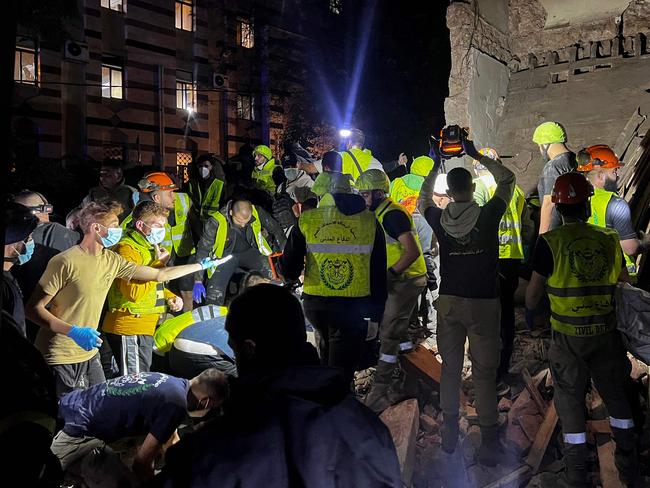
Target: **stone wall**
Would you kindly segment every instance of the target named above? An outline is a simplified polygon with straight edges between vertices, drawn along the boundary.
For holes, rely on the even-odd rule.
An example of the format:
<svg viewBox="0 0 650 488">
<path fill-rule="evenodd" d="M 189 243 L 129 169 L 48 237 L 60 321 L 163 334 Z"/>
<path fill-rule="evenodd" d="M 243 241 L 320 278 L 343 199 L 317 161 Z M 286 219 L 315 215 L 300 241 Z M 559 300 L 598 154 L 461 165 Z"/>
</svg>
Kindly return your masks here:
<svg viewBox="0 0 650 488">
<path fill-rule="evenodd" d="M 557 120 L 567 127 L 572 149 L 598 142 L 612 144 L 637 106 L 650 115 L 650 78 L 643 74 L 650 72 L 650 57 L 646 41 L 650 33 L 650 0 L 613 1 L 549 0 L 471 0 L 451 3 L 447 12 L 452 52 L 452 66 L 449 83 L 449 96 L 445 103 L 446 122 L 467 125 L 478 144 L 495 146 L 518 174 L 518 178 L 525 190 L 533 187 L 542 164 L 536 148 L 530 139 L 536 125 L 545 120 Z"/>
</svg>

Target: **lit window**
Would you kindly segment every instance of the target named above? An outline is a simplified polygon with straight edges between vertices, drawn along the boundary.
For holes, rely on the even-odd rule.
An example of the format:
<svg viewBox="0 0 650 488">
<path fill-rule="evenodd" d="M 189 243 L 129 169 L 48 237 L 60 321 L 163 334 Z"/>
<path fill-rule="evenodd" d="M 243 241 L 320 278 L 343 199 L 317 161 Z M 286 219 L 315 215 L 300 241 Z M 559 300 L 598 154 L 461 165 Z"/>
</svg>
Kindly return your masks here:
<svg viewBox="0 0 650 488">
<path fill-rule="evenodd" d="M 14 80 L 19 83 L 36 85 L 38 81 L 37 57 L 35 49 L 25 47 L 17 46 L 15 52 L 14 76 Z"/>
<path fill-rule="evenodd" d="M 192 81 L 187 81 L 177 80 L 176 82 L 177 108 L 192 111 L 196 110 L 196 89 Z"/>
<path fill-rule="evenodd" d="M 185 183 L 187 183 L 189 179 L 189 168 L 192 163 L 192 155 L 190 152 L 182 151 L 178 151 L 176 154 L 176 173 L 178 178 Z"/>
<path fill-rule="evenodd" d="M 237 95 L 237 118 L 245 120 L 255 120 L 254 111 L 254 100 L 252 96 L 248 95 Z"/>
<path fill-rule="evenodd" d="M 254 48 L 254 26 L 251 20 L 239 20 L 237 33 L 238 37 L 238 44 L 243 47 L 249 49 Z"/>
<path fill-rule="evenodd" d="M 190 31 L 194 30 L 193 29 L 193 4 L 192 0 L 176 0 L 175 5 L 175 28 Z"/>
<path fill-rule="evenodd" d="M 103 147 L 104 160 L 124 160 L 124 146 L 120 145 L 112 144 L 105 144 Z"/>
<path fill-rule="evenodd" d="M 329 6 L 330 12 L 337 15 L 341 14 L 342 10 L 342 0 L 329 0 Z"/>
<path fill-rule="evenodd" d="M 102 64 L 102 97 L 108 98 L 123 99 L 123 69 L 117 66 Z"/>
<path fill-rule="evenodd" d="M 124 12 L 124 6 L 125 0 L 101 0 L 101 6 L 108 9 L 120 12 Z"/>
</svg>

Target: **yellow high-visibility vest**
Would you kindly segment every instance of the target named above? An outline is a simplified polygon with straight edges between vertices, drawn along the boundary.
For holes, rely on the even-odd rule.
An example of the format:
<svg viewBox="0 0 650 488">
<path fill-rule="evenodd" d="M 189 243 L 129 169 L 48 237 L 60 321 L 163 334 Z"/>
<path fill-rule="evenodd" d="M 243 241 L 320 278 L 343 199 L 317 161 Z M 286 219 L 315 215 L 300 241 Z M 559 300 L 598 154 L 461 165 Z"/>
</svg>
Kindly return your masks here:
<svg viewBox="0 0 650 488">
<path fill-rule="evenodd" d="M 274 196 L 276 189 L 276 185 L 272 177 L 274 170 L 277 165 L 274 159 L 271 159 L 264 164 L 261 169 L 254 168 L 251 176 L 256 183 L 259 188 L 264 190 L 270 194 Z"/>
<path fill-rule="evenodd" d="M 351 175 L 353 178 L 353 182 L 357 180 L 361 173 L 367 170 L 372 160 L 372 152 L 368 149 L 363 149 L 353 148 L 349 150 L 357 160 L 358 166 L 347 151 L 341 151 L 340 154 L 342 158 L 342 173 Z M 360 166 L 361 171 L 358 170 Z"/>
</svg>

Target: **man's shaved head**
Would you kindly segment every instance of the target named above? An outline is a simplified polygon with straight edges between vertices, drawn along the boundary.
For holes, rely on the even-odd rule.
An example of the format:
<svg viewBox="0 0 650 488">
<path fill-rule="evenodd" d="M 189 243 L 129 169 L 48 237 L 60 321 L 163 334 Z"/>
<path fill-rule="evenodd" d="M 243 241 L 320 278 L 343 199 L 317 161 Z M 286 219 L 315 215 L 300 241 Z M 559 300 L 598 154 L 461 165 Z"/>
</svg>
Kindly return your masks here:
<svg viewBox="0 0 650 488">
<path fill-rule="evenodd" d="M 244 200 L 239 200 L 234 202 L 232 206 L 230 211 L 233 222 L 238 226 L 243 227 L 248 224 L 252 216 L 252 212 L 253 208 L 251 202 Z"/>
<path fill-rule="evenodd" d="M 28 190 L 24 190 L 14 196 L 14 201 L 28 207 L 39 206 L 47 203 L 41 195 L 33 191 Z"/>
</svg>

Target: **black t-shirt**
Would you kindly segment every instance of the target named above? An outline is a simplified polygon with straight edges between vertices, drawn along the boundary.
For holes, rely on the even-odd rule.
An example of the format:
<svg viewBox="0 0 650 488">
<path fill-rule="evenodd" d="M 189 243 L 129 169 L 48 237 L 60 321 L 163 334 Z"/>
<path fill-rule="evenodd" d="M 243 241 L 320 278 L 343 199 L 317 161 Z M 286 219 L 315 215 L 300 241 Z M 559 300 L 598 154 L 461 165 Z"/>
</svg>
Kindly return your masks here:
<svg viewBox="0 0 650 488">
<path fill-rule="evenodd" d="M 396 240 L 404 233 L 412 231 L 411 224 L 407 216 L 402 211 L 396 210 L 390 210 L 384 215 L 382 225 L 386 234 Z"/>
<path fill-rule="evenodd" d="M 16 323 L 17 329 L 24 338 L 26 335 L 25 314 L 23 302 L 23 296 L 20 288 L 14 277 L 9 271 L 3 270 L 2 280 L 0 284 L 1 288 L 3 309 L 11 315 Z"/>
<path fill-rule="evenodd" d="M 499 250 L 498 233 L 499 225 L 506 208 L 506 203 L 498 197 L 494 197 L 481 208 L 479 216 L 474 227 L 464 239 L 457 239 L 447 234 L 440 222 L 443 211 L 436 207 L 429 207 L 425 213 L 425 218 L 434 231 L 438 240 L 440 252 L 440 269 L 441 279 L 439 294 L 470 298 L 498 298 L 498 272 Z"/>
</svg>

